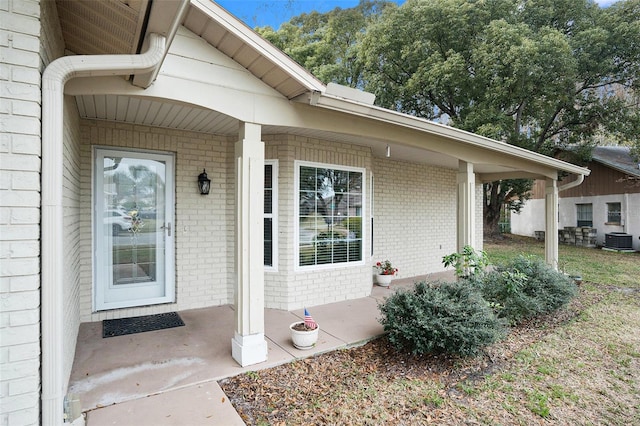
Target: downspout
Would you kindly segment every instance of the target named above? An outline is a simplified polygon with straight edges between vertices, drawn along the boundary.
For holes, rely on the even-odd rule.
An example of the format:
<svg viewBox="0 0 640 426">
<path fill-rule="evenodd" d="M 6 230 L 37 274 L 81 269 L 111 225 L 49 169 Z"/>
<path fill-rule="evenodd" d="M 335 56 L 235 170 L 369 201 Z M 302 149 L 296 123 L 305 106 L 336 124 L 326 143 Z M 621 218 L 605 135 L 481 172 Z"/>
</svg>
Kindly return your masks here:
<svg viewBox="0 0 640 426">
<path fill-rule="evenodd" d="M 41 194 L 42 198 L 41 215 L 41 308 L 42 388 L 41 425 L 58 425 L 63 423 L 63 403 L 65 383 L 62 376 L 63 354 L 63 217 L 63 128 L 64 86 L 70 79 L 78 77 L 125 75 L 141 72 L 150 72 L 160 65 L 164 57 L 165 37 L 153 33 L 149 35 L 149 48 L 145 53 L 137 55 L 87 55 L 62 57 L 54 61 L 45 69 L 42 79 L 42 173 Z"/>
<path fill-rule="evenodd" d="M 576 180 L 568 183 L 559 187 L 558 188 L 558 193 L 559 193 L 565 190 L 578 186 L 582 184 L 585 176 L 581 174 L 579 174 Z"/>
<path fill-rule="evenodd" d="M 566 184 L 558 187 L 558 194 L 563 191 L 576 187 L 582 184 L 584 181 L 585 176 L 581 174 L 577 174 L 577 179 Z"/>
<path fill-rule="evenodd" d="M 620 218 L 624 233 L 629 233 L 628 224 L 627 218 L 629 217 L 629 198 L 628 200 L 629 194 L 625 192 L 623 199 L 624 203 L 624 207 L 621 206 L 621 213 L 625 212 L 624 213 L 624 215 Z"/>
</svg>

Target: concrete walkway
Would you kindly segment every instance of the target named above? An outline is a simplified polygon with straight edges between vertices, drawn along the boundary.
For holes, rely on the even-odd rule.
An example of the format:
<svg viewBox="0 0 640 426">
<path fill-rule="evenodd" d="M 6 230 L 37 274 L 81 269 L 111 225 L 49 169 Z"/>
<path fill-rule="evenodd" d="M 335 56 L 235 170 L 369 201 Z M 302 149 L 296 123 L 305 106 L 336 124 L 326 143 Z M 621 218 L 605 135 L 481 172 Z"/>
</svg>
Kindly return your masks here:
<svg viewBox="0 0 640 426">
<path fill-rule="evenodd" d="M 242 368 L 232 359 L 230 351 L 234 327 L 233 306 L 224 306 L 179 312 L 186 326 L 170 329 L 103 339 L 101 335 L 101 322 L 82 324 L 70 384 L 69 392 L 78 395 L 89 426 L 116 425 L 243 425 L 243 422 L 217 383 L 221 379 L 251 371 L 269 368 L 298 359 L 338 349 L 360 345 L 384 334 L 379 321 L 378 303 L 397 289 L 410 286 L 425 276 L 393 281 L 391 288 L 374 286 L 370 297 L 312 307 L 308 309 L 321 328 L 317 345 L 311 350 L 303 351 L 293 348 L 287 326 L 303 318 L 303 311 L 265 310 L 265 335 L 268 345 L 268 360 L 264 363 Z M 453 274 L 447 273 L 430 275 L 429 279 L 453 279 Z"/>
</svg>

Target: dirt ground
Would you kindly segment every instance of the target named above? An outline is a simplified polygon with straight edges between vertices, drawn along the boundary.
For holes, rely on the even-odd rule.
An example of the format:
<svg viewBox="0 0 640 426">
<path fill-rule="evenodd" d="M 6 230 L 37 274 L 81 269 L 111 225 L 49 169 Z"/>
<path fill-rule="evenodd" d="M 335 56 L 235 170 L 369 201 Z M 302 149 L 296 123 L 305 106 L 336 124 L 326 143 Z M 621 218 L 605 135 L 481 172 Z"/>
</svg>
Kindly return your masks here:
<svg viewBox="0 0 640 426">
<path fill-rule="evenodd" d="M 640 335 L 640 319 L 633 306 L 640 307 L 640 296 L 633 294 L 630 311 L 624 310 L 621 315 L 633 315 L 626 323 L 631 327 L 621 339 L 619 357 L 593 361 L 591 356 L 601 350 L 597 345 L 606 340 L 590 342 L 588 338 L 579 338 L 575 348 L 565 347 L 572 333 L 578 333 L 589 325 L 576 324 L 584 317 L 599 320 L 589 312 L 598 307 L 610 311 L 605 305 L 620 294 L 613 288 L 597 291 L 584 291 L 564 310 L 514 327 L 506 339 L 487 348 L 480 357 L 464 359 L 441 355 L 413 356 L 395 351 L 383 337 L 360 347 L 336 351 L 266 370 L 249 373 L 221 381 L 221 386 L 246 423 L 251 425 L 346 424 L 395 425 L 436 424 L 459 425 L 492 424 L 640 424 L 640 342 L 633 335 Z M 615 369 L 624 363 L 617 380 L 601 370 Z M 581 367 L 575 372 L 566 373 L 575 365 Z M 573 387 L 579 381 L 586 381 L 583 386 Z M 592 389 L 586 396 L 583 389 Z"/>
</svg>

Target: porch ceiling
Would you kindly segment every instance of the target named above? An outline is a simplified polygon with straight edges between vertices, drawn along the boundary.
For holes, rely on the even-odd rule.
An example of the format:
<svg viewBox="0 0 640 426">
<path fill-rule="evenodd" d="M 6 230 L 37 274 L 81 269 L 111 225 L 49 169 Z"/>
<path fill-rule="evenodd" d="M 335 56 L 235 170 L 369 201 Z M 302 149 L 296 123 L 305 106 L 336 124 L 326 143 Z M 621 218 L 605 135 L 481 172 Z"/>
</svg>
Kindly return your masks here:
<svg viewBox="0 0 640 426">
<path fill-rule="evenodd" d="M 239 129 L 239 120 L 216 111 L 203 109 L 189 105 L 168 102 L 163 100 L 152 100 L 120 95 L 84 95 L 75 97 L 79 113 L 81 118 L 112 121 L 212 134 L 229 137 L 236 137 Z M 404 146 L 393 141 L 312 129 L 306 129 L 282 126 L 263 126 L 263 135 L 290 134 L 322 140 L 352 144 L 371 147 L 374 157 L 386 157 L 386 145 L 390 147 L 390 158 L 394 160 L 407 161 L 436 165 L 447 168 L 458 168 L 457 158 L 432 151 Z M 483 171 L 481 165 L 477 166 L 481 169 L 476 168 L 479 173 L 509 171 L 495 166 Z"/>
</svg>

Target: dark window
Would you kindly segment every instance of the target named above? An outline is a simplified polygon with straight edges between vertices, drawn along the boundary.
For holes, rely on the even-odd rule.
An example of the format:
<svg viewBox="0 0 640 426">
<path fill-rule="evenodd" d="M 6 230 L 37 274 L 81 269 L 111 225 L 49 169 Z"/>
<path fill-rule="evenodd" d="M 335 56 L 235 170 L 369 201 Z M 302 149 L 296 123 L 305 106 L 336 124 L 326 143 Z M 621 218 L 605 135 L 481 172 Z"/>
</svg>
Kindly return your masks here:
<svg viewBox="0 0 640 426">
<path fill-rule="evenodd" d="M 274 195 L 275 187 L 274 164 L 265 164 L 264 183 L 264 265 L 270 267 L 274 267 L 274 228 L 275 224 L 274 219 Z"/>
<path fill-rule="evenodd" d="M 593 221 L 592 204 L 588 204 L 576 204 L 577 212 L 577 227 L 593 227 Z"/>
</svg>

